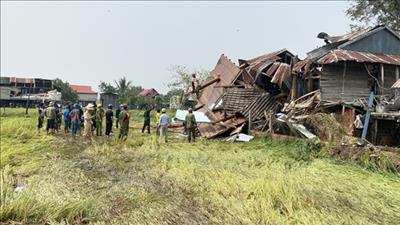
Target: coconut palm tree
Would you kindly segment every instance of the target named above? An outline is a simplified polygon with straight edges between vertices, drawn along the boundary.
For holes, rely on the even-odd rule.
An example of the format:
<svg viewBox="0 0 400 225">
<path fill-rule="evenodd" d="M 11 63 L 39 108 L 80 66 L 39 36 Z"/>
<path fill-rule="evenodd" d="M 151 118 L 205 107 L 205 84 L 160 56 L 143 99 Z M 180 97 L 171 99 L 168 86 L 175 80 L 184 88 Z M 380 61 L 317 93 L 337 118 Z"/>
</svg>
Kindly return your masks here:
<svg viewBox="0 0 400 225">
<path fill-rule="evenodd" d="M 117 80 L 114 80 L 115 84 L 116 84 L 116 88 L 119 95 L 120 101 L 123 102 L 127 102 L 129 97 L 129 90 L 130 90 L 132 85 L 131 81 L 127 80 L 125 76 Z"/>
</svg>

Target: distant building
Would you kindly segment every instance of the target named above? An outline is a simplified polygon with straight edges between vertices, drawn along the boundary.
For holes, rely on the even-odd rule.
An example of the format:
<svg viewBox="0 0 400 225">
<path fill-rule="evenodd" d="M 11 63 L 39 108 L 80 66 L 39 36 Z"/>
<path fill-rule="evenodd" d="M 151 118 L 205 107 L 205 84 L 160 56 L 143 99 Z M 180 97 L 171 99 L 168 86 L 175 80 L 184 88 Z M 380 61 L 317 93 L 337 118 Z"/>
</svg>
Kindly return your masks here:
<svg viewBox="0 0 400 225">
<path fill-rule="evenodd" d="M 101 93 L 100 96 L 100 100 L 103 107 L 108 107 L 108 106 L 110 103 L 113 107 L 114 108 L 118 107 L 118 99 L 119 95 L 115 93 Z"/>
<path fill-rule="evenodd" d="M 151 88 L 147 89 L 143 89 L 138 95 L 138 96 L 145 97 L 155 97 L 160 95 L 154 88 Z"/>
<path fill-rule="evenodd" d="M 47 100 L 46 96 L 48 92 L 53 90 L 53 81 L 48 79 L 32 78 L 28 78 L 10 77 L 0 76 L 0 87 L 1 91 L 0 100 L 0 105 L 4 106 L 8 106 L 10 104 L 22 106 L 25 106 L 27 101 L 29 105 L 33 105 L 39 101 Z"/>
<path fill-rule="evenodd" d="M 93 90 L 91 86 L 83 85 L 76 85 L 70 84 L 70 87 L 77 93 L 78 97 L 78 101 L 85 106 L 89 103 L 92 103 L 97 101 L 97 95 L 98 93 Z"/>
</svg>

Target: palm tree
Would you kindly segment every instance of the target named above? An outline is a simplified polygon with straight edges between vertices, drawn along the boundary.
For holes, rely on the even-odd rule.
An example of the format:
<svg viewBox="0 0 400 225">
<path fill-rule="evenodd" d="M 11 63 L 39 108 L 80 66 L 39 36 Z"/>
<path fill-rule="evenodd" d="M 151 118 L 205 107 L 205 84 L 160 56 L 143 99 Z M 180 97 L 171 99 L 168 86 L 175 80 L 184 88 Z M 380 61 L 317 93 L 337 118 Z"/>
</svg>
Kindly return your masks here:
<svg viewBox="0 0 400 225">
<path fill-rule="evenodd" d="M 129 95 L 129 91 L 131 87 L 132 86 L 131 81 L 127 80 L 125 76 L 121 78 L 118 81 L 114 80 L 115 84 L 116 84 L 116 88 L 119 95 L 120 100 L 124 102 L 127 102 Z"/>
</svg>

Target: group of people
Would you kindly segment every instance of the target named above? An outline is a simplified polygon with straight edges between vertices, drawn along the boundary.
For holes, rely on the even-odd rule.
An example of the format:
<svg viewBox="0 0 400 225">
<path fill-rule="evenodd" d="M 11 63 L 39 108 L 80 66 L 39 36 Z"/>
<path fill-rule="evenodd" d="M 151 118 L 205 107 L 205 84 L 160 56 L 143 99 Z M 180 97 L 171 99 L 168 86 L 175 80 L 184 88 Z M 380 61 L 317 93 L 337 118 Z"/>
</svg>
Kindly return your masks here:
<svg viewBox="0 0 400 225">
<path fill-rule="evenodd" d="M 38 129 L 42 129 L 45 118 L 47 122 L 46 127 L 47 134 L 57 133 L 61 127 L 62 116 L 64 119 L 64 132 L 67 133 L 71 132 L 74 139 L 83 132 L 83 136 L 90 140 L 91 140 L 95 131 L 97 136 L 103 136 L 103 124 L 105 119 L 105 135 L 110 136 L 114 121 L 116 119 L 115 127 L 120 129 L 118 137 L 119 139 L 126 140 L 128 136 L 130 115 L 126 104 L 120 105 L 115 111 L 115 117 L 112 104 L 108 105 L 107 110 L 104 110 L 101 104 L 97 105 L 90 103 L 83 109 L 79 103 L 65 105 L 63 112 L 60 105 L 53 102 L 50 102 L 46 108 L 43 102 L 39 106 Z M 164 139 L 165 142 L 168 142 L 168 127 L 170 123 L 170 119 L 166 112 L 165 108 L 161 109 L 157 109 L 156 117 L 157 125 L 157 135 Z M 184 122 L 186 132 L 188 133 L 188 141 L 190 142 L 195 140 L 197 124 L 191 108 L 189 111 Z M 144 112 L 144 122 L 142 130 L 142 134 L 146 129 L 149 134 L 150 132 L 150 122 L 151 118 L 150 114 L 154 107 L 148 107 Z"/>
<path fill-rule="evenodd" d="M 108 104 L 107 110 L 104 110 L 101 104 L 97 105 L 90 103 L 85 107 L 85 112 L 79 103 L 65 105 L 63 112 L 61 112 L 61 106 L 51 101 L 47 107 L 45 107 L 44 103 L 39 104 L 38 129 L 41 129 L 46 118 L 46 130 L 48 134 L 59 132 L 61 125 L 61 118 L 64 117 L 64 132 L 67 133 L 71 132 L 74 139 L 83 132 L 83 136 L 90 140 L 91 140 L 95 131 L 97 136 L 103 136 L 103 124 L 105 119 L 105 135 L 109 136 L 112 132 L 114 117 L 113 106 Z M 119 139 L 126 139 L 129 127 L 129 120 L 128 105 L 122 105 L 117 108 L 115 114 L 117 119 L 116 122 L 116 128 L 120 128 Z"/>
</svg>

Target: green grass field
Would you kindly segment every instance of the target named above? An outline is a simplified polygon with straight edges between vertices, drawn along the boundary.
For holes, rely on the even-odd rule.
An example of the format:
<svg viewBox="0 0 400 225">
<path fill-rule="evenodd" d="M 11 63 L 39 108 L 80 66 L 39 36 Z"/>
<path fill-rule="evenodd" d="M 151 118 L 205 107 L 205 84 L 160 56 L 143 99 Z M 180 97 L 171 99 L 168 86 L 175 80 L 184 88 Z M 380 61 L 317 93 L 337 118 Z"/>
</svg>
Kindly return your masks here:
<svg viewBox="0 0 400 225">
<path fill-rule="evenodd" d="M 194 144 L 187 144 L 180 135 L 170 133 L 172 137 L 170 143 L 159 143 L 154 134 L 148 135 L 139 133 L 141 120 L 139 111 L 132 112 L 132 124 L 135 128 L 131 129 L 128 141 L 124 143 L 102 139 L 89 144 L 81 140 L 73 144 L 70 135 L 59 134 L 51 136 L 36 131 L 36 114 L 31 110 L 28 116 L 23 115 L 24 110 L 7 109 L 1 118 L 1 201 L 0 224 L 400 224 L 400 175 L 387 172 L 374 172 L 350 162 L 333 160 L 326 157 L 315 157 L 302 155 L 311 145 L 297 142 L 284 143 L 258 138 L 249 143 L 229 143 L 214 141 L 200 140 Z"/>
</svg>

